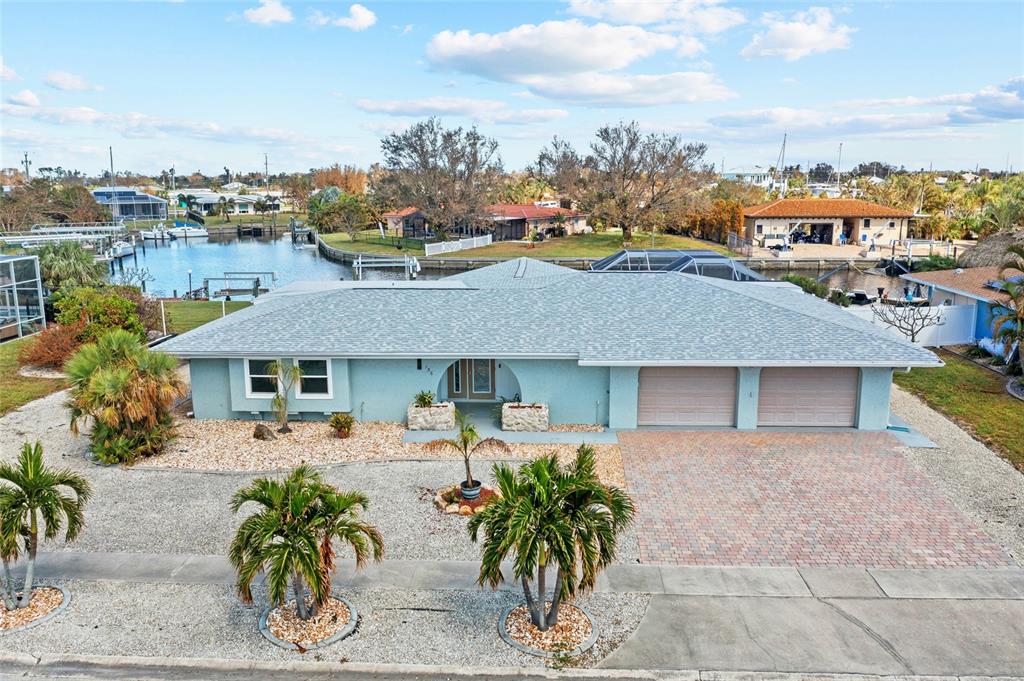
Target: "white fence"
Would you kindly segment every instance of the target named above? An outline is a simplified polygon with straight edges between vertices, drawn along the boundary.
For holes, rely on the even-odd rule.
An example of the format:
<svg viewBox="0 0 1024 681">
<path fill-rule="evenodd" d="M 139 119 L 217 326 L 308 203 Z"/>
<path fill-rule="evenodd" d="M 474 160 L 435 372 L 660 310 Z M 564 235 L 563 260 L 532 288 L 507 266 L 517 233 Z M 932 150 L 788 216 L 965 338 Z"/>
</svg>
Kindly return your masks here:
<svg viewBox="0 0 1024 681">
<path fill-rule="evenodd" d="M 932 347 L 970 343 L 975 342 L 975 305 L 955 305 L 924 308 L 930 312 L 940 315 L 940 324 L 924 329 L 918 336 L 917 344 Z M 869 306 L 852 306 L 845 309 L 852 314 L 868 321 L 892 334 L 906 338 L 904 334 L 877 318 Z"/>
<path fill-rule="evenodd" d="M 492 244 L 492 235 L 489 234 L 484 236 L 426 244 L 425 247 L 425 255 L 430 256 L 486 246 Z"/>
</svg>

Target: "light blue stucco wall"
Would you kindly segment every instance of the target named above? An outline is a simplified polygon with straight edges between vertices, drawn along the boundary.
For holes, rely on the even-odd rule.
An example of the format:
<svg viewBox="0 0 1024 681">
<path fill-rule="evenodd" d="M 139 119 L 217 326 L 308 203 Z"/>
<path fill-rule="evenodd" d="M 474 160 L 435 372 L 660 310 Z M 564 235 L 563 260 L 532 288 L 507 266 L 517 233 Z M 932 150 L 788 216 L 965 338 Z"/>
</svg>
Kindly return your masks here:
<svg viewBox="0 0 1024 681">
<path fill-rule="evenodd" d="M 550 422 L 555 423 L 608 423 L 609 385 L 609 367 L 582 367 L 574 360 L 517 360 L 506 361 L 518 381 L 523 401 L 547 403 L 550 409 Z"/>
<path fill-rule="evenodd" d="M 860 372 L 856 427 L 865 430 L 885 430 L 889 424 L 890 397 L 892 378 L 892 368 L 862 368 Z"/>
<path fill-rule="evenodd" d="M 382 420 L 405 422 L 407 406 L 417 392 L 424 391 L 437 392 L 439 382 L 454 359 L 432 360 L 423 359 L 418 370 L 417 359 L 393 359 L 386 360 L 364 359 L 352 359 L 350 363 L 350 373 L 352 404 L 352 414 L 359 420 Z"/>
<path fill-rule="evenodd" d="M 609 377 L 609 416 L 608 427 L 615 429 L 628 429 L 637 428 L 639 384 L 639 367 L 611 367 Z"/>
</svg>

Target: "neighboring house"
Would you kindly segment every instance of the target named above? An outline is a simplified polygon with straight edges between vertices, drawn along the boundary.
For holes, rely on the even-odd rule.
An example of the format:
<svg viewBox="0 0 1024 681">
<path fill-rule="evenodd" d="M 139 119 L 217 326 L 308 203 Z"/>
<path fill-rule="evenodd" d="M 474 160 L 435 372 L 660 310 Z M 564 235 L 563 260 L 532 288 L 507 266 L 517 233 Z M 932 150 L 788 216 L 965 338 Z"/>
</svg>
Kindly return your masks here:
<svg viewBox="0 0 1024 681">
<path fill-rule="evenodd" d="M 541 234 L 548 235 L 559 228 L 558 216 L 561 216 L 562 224 L 566 234 L 576 234 L 593 231 L 587 224 L 586 215 L 569 209 L 548 205 L 526 204 L 497 204 L 486 207 L 494 224 L 492 231 L 495 241 L 521 239 L 527 236 L 534 230 Z"/>
<path fill-rule="evenodd" d="M 38 257 L 25 255 L 0 255 L 0 342 L 16 339 L 45 329 L 44 302 Z"/>
<path fill-rule="evenodd" d="M 923 288 L 922 293 L 928 298 L 931 305 L 960 305 L 969 304 L 975 306 L 975 341 L 993 337 L 993 320 L 1004 312 L 1009 295 L 992 284 L 1000 280 L 999 267 L 990 266 L 905 274 L 901 278 L 913 284 L 920 284 Z M 1006 276 L 1021 275 L 1016 270 L 1010 270 Z"/>
<path fill-rule="evenodd" d="M 168 201 L 135 188 L 106 187 L 91 190 L 92 195 L 99 204 L 109 208 L 115 220 L 119 218 L 151 220 L 166 219 L 168 214 L 167 209 Z"/>
<path fill-rule="evenodd" d="M 857 199 L 780 199 L 769 203 L 744 209 L 745 237 L 762 245 L 768 240 L 789 236 L 798 231 L 814 236 L 817 243 L 839 245 L 844 237 L 846 242 L 867 245 L 873 240 L 877 246 L 888 246 L 906 238 L 913 213 L 907 211 Z"/>
<path fill-rule="evenodd" d="M 350 412 L 359 420 L 405 421 L 406 407 L 418 391 L 433 391 L 440 400 L 495 403 L 502 398 L 549 404 L 552 424 L 601 424 L 621 430 L 645 426 L 728 427 L 836 427 L 882 430 L 888 426 L 891 373 L 910 367 L 942 366 L 937 357 L 787 283 L 739 282 L 679 273 L 583 272 L 523 257 L 434 281 L 347 281 L 295 284 L 260 297 L 256 304 L 167 341 L 160 348 L 189 362 L 194 413 L 198 419 L 266 419 L 279 383 L 266 369 L 270 361 L 298 362 L 306 377 L 295 390 L 288 407 L 298 419 L 323 419 L 333 412 Z"/>
<path fill-rule="evenodd" d="M 229 215 L 251 215 L 256 213 L 255 206 L 257 201 L 271 199 L 271 211 L 280 211 L 282 207 L 279 198 L 272 195 L 250 195 L 216 192 L 191 192 L 195 199 L 195 209 L 206 215 L 213 214 L 219 212 L 220 199 L 233 200 L 234 204 L 229 206 Z"/>
<path fill-rule="evenodd" d="M 385 221 L 387 234 L 409 238 L 422 238 L 433 235 L 429 229 L 426 214 L 417 208 L 411 206 L 395 211 L 383 213 L 382 217 Z"/>
<path fill-rule="evenodd" d="M 764 171 L 755 171 L 751 172 L 730 172 L 722 174 L 722 179 L 742 183 L 771 191 L 779 190 L 784 194 L 788 189 L 788 178 L 783 177 L 777 180 L 774 172 Z"/>
</svg>

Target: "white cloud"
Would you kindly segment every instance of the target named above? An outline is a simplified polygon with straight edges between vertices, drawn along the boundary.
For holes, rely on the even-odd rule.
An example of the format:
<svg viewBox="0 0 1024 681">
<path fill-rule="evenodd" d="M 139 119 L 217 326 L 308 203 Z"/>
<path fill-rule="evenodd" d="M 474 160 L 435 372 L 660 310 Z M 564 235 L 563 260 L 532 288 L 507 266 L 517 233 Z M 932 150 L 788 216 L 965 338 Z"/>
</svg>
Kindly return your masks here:
<svg viewBox="0 0 1024 681">
<path fill-rule="evenodd" d="M 40 106 L 40 101 L 37 95 L 29 89 L 24 89 L 19 92 L 8 97 L 6 100 L 12 104 L 28 107 L 36 107 Z"/>
<path fill-rule="evenodd" d="M 574 19 L 566 21 L 549 21 L 537 25 L 525 24 L 504 32 L 494 34 L 444 31 L 435 35 L 427 45 L 426 55 L 434 66 L 475 74 L 498 80 L 513 80 L 526 75 L 567 74 L 598 70 L 620 69 L 659 51 L 677 48 L 678 40 L 670 35 L 651 32 L 636 26 L 588 25 Z"/>
<path fill-rule="evenodd" d="M 291 23 L 294 19 L 292 12 L 281 0 L 260 0 L 258 7 L 247 9 L 243 11 L 243 17 L 249 22 L 264 26 L 270 26 L 277 23 Z"/>
<path fill-rule="evenodd" d="M 550 76 L 537 76 L 524 79 L 523 83 L 538 95 L 587 105 L 608 107 L 623 106 L 652 106 L 675 103 L 724 100 L 736 96 L 711 73 L 689 71 L 651 75 L 643 74 L 605 73 L 589 72 L 568 77 Z"/>
<path fill-rule="evenodd" d="M 356 102 L 357 108 L 370 113 L 380 113 L 396 116 L 422 116 L 445 115 L 462 116 L 482 122 L 515 125 L 552 121 L 566 117 L 569 113 L 562 109 L 509 109 L 504 102 L 497 100 L 450 97 L 428 97 L 406 100 L 379 100 L 361 99 Z"/>
<path fill-rule="evenodd" d="M 5 81 L 10 81 L 19 79 L 18 75 L 14 69 L 6 65 L 1 55 L 0 58 L 0 80 Z"/>
<path fill-rule="evenodd" d="M 721 0 L 671 0 L 656 2 L 637 2 L 633 0 L 570 0 L 569 12 L 581 16 L 627 24 L 661 24 L 672 30 L 688 33 L 715 34 L 746 22 L 743 13 L 736 9 L 722 6 Z"/>
<path fill-rule="evenodd" d="M 314 11 L 310 16 L 310 23 L 316 26 L 334 26 L 347 28 L 354 31 L 363 31 L 374 25 L 377 21 L 377 14 L 360 4 L 354 4 L 349 7 L 348 16 L 335 17 L 318 10 Z M 413 28 L 409 24 L 402 33 L 406 33 Z"/>
<path fill-rule="evenodd" d="M 740 53 L 743 57 L 750 58 L 781 57 L 787 61 L 793 61 L 812 55 L 849 47 L 851 36 L 856 30 L 848 26 L 836 23 L 832 13 L 829 9 L 821 7 L 813 7 L 807 10 L 795 12 L 788 21 L 781 13 L 772 12 L 763 14 L 760 22 L 766 29 L 754 35 L 753 39 Z"/>
<path fill-rule="evenodd" d="M 49 72 L 44 80 L 46 84 L 55 89 L 65 91 L 101 91 L 101 87 L 90 83 L 83 77 L 68 72 L 57 70 Z"/>
</svg>

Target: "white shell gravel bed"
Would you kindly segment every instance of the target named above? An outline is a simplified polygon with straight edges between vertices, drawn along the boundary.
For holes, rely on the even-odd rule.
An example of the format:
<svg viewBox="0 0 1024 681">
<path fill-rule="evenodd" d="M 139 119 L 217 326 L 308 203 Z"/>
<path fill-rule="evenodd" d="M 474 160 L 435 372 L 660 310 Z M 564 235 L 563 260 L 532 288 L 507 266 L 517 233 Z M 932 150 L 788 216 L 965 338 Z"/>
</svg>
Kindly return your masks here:
<svg viewBox="0 0 1024 681">
<path fill-rule="evenodd" d="M 522 599 L 516 592 L 458 591 L 351 590 L 344 592 L 361 614 L 359 626 L 351 636 L 329 647 L 302 654 L 275 647 L 257 631 L 258 614 L 265 605 L 263 592 L 256 592 L 253 605 L 243 605 L 228 586 L 69 581 L 64 583 L 74 596 L 67 611 L 44 626 L 2 637 L 5 650 L 34 654 L 86 653 L 96 655 L 160 656 L 279 660 L 318 660 L 387 663 L 506 666 L 544 666 L 544 660 L 514 650 L 498 637 L 497 622 L 502 609 Z M 592 666 L 615 649 L 638 626 L 651 597 L 638 594 L 594 594 L 578 600 L 594 617 L 601 635 L 593 650 L 573 663 Z"/>
</svg>

